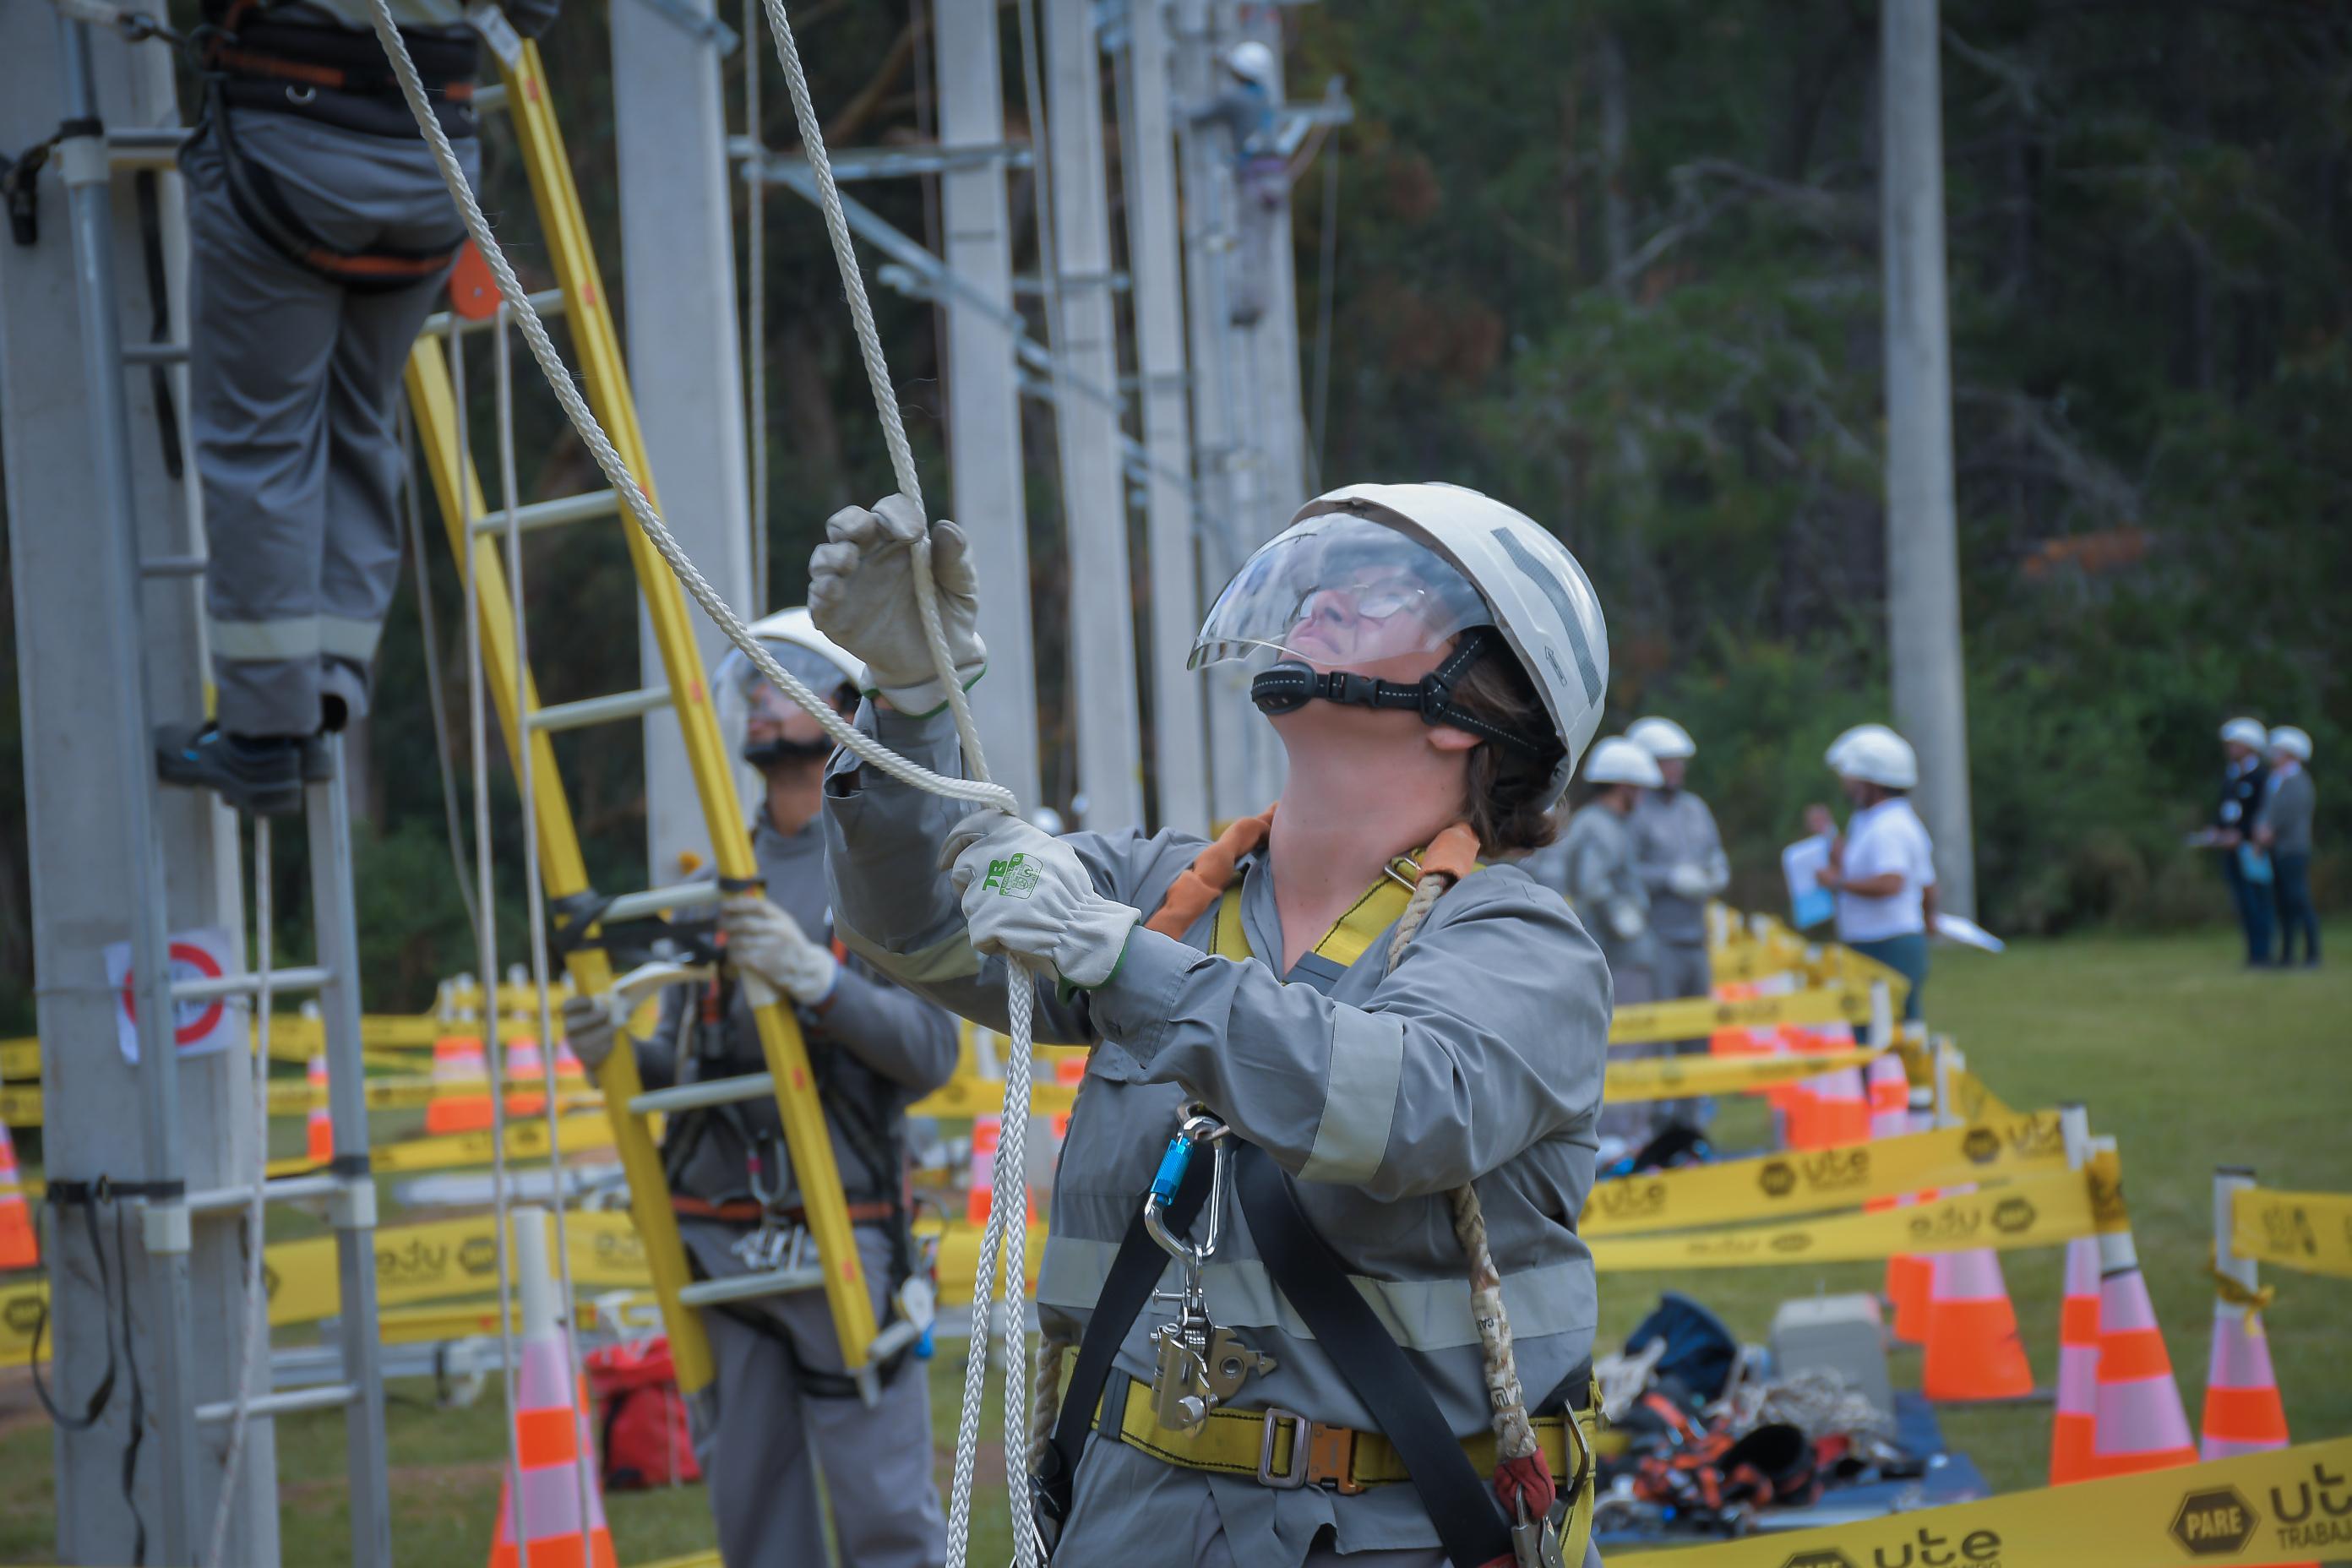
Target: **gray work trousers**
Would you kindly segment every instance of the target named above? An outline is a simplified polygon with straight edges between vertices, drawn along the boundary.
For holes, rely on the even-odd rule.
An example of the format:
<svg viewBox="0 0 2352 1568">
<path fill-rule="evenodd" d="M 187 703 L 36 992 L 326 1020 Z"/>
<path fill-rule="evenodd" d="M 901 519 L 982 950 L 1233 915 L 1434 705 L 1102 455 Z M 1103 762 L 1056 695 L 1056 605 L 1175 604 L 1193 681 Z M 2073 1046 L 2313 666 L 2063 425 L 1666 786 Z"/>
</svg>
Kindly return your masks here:
<svg viewBox="0 0 2352 1568">
<path fill-rule="evenodd" d="M 245 735 L 302 735 L 320 730 L 330 698 L 354 718 L 367 710 L 369 671 L 400 566 L 402 463 L 394 413 L 408 351 L 442 289 L 439 278 L 382 292 L 351 291 L 281 253 L 240 216 L 224 183 L 220 149 L 207 129 L 184 152 L 192 264 L 191 357 L 192 417 L 208 535 L 207 619 L 220 727 Z M 232 122 L 240 154 L 272 177 L 300 221 L 338 249 L 431 249 L 461 229 L 454 206 L 422 139 L 367 135 L 289 114 L 237 110 Z M 456 143 L 470 181 L 478 178 L 478 144 L 470 137 Z"/>
<path fill-rule="evenodd" d="M 910 1359 L 889 1382 L 871 1410 L 858 1397 L 821 1397 L 803 1388 L 795 1363 L 815 1373 L 840 1373 L 843 1363 L 826 1301 L 819 1291 L 739 1303 L 734 1310 L 761 1316 L 760 1328 L 715 1309 L 702 1313 L 717 1363 L 715 1422 L 696 1454 L 707 1479 L 722 1562 L 730 1568 L 816 1568 L 829 1563 L 818 1489 L 819 1461 L 842 1568 L 936 1568 L 946 1560 L 946 1526 L 935 1480 L 926 1362 Z M 731 1228 L 688 1224 L 684 1236 L 704 1270 L 719 1277 L 744 1271 L 724 1247 Z M 857 1232 L 863 1266 L 874 1286 L 877 1321 L 885 1321 L 891 1258 L 887 1237 L 863 1226 Z"/>
</svg>

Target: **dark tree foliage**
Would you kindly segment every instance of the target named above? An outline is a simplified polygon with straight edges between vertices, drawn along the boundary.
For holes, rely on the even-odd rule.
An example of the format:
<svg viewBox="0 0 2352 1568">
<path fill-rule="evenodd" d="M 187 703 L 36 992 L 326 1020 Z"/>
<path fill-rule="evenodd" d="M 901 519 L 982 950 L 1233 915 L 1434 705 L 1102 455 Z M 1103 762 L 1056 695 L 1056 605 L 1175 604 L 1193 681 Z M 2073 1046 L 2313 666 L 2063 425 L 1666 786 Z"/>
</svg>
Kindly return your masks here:
<svg viewBox="0 0 2352 1568">
<path fill-rule="evenodd" d="M 1328 296 L 1334 321 L 1321 473 L 1343 479 L 1449 478 L 1507 496 L 1568 538 L 1602 591 L 1613 640 L 1612 723 L 1665 710 L 1700 737 L 1694 782 L 1724 819 L 1744 901 L 1775 903 L 1774 850 L 1829 783 L 1817 760 L 1836 730 L 1885 710 L 1875 6 L 1852 0 L 1727 6 L 1693 0 L 1384 0 L 1288 9 L 1294 97 L 1343 75 L 1359 117 L 1340 136 L 1335 273 L 1324 273 L 1320 171 L 1299 185 L 1296 228 L 1303 322 Z M 2342 661 L 2352 512 L 2352 25 L 2336 7 L 2289 3 L 1948 0 L 1942 65 L 1957 458 L 1980 890 L 1987 921 L 2008 931 L 2200 918 L 2220 907 L 2210 868 L 2177 844 L 2207 805 L 2219 720 L 2239 710 L 2305 725 L 2318 738 L 2325 889 L 2352 799 L 2327 781 L 2352 732 Z M 770 605 L 796 602 L 826 514 L 891 484 L 830 256 L 814 209 L 772 187 L 766 215 Z M 371 1006 L 421 1005 L 434 979 L 475 963 L 449 849 L 413 579 L 393 607 L 368 753 L 361 873 Z M 928 140 L 933 132 L 924 3 L 810 0 L 794 16 L 830 140 L 839 146 Z M 526 548 L 533 663 L 547 701 L 635 685 L 633 583 L 616 531 L 536 535 Z M 604 7 L 575 5 L 543 42 L 580 187 L 616 303 L 665 280 L 621 275 Z M 559 752 L 598 885 L 623 889 L 645 879 L 639 742 L 628 725 L 566 738 Z M 1060 599 L 1066 592 L 1050 427 L 1026 420 L 1048 786 L 1069 789 Z M 29 942 L 12 637 L 0 637 L 0 802 L 10 827 L 0 859 L 0 1026 L 28 1022 Z M 877 288 L 876 302 L 928 490 L 946 499 L 936 325 L 927 306 Z M 429 501 L 425 555 L 461 809 L 469 824 L 460 583 Z M 522 499 L 568 493 L 596 482 L 586 454 L 519 362 Z M 533 287 L 551 275 L 509 135 L 494 121 L 485 132 L 487 205 Z M 520 818 L 501 746 L 489 744 L 502 960 L 522 956 Z M 902 229 L 937 243 L 936 193 L 899 181 L 857 191 Z M 307 952 L 298 858 L 281 851 L 286 952 Z M 1005 15 L 1007 134 L 1026 136 L 1016 31 Z M 771 148 L 797 145 L 772 57 L 762 117 Z M 1035 272 L 1031 187 L 1014 184 L 1015 270 Z M 489 361 L 473 360 L 475 450 L 490 451 Z M 740 126 L 740 55 L 730 63 L 730 129 Z"/>
</svg>

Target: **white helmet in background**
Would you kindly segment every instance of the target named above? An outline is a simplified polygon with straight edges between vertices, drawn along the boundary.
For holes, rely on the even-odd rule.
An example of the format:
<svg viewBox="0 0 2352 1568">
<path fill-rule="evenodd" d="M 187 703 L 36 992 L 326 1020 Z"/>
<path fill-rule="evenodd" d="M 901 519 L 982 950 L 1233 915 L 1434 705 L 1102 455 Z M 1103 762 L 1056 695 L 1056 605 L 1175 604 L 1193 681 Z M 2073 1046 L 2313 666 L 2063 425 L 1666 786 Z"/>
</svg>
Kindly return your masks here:
<svg viewBox="0 0 2352 1568">
<path fill-rule="evenodd" d="M 1494 742 L 1542 757 L 1560 749 L 1539 806 L 1559 801 L 1600 723 L 1610 667 L 1606 626 L 1590 580 L 1560 541 L 1524 514 L 1475 490 L 1444 483 L 1354 485 L 1329 491 L 1301 507 L 1290 527 L 1254 552 L 1212 605 L 1192 650 L 1189 668 L 1272 654 L 1277 662 L 1253 680 L 1252 699 L 1268 713 L 1288 712 L 1313 699 L 1418 710 L 1428 723 L 1460 728 Z M 1490 650 L 1497 634 L 1528 676 L 1552 723 L 1550 736 L 1507 735 L 1450 704 L 1451 684 Z M 1367 678 L 1350 668 L 1405 652 L 1450 647 L 1446 660 L 1413 686 Z M 1329 641 L 1318 605 L 1334 595 L 1346 599 L 1339 641 Z"/>
<path fill-rule="evenodd" d="M 803 749 L 775 742 L 755 746 L 749 739 L 753 719 L 781 720 L 800 709 L 767 679 L 740 647 L 730 647 L 712 672 L 711 684 L 721 731 L 731 752 L 758 767 L 799 751 L 805 754 L 823 754 L 832 749 L 829 740 Z M 807 609 L 796 606 L 768 616 L 749 627 L 753 636 L 787 671 L 824 697 L 840 702 L 845 688 L 850 700 L 867 683 L 865 666 L 817 629 Z"/>
<path fill-rule="evenodd" d="M 1586 783 L 1592 784 L 1629 784 L 1654 789 L 1663 787 L 1664 782 L 1656 759 L 1647 749 L 1627 736 L 1602 739 L 1592 747 L 1583 768 Z"/>
<path fill-rule="evenodd" d="M 2275 755 L 2284 755 L 2307 763 L 2312 757 L 2312 740 L 2308 733 L 2297 726 L 2282 726 L 2270 731 L 2268 736 L 2268 750 Z"/>
<path fill-rule="evenodd" d="M 2220 728 L 2219 738 L 2224 742 L 2244 744 L 2257 751 L 2266 750 L 2270 743 L 2270 733 L 2259 720 L 2249 717 L 2238 717 L 2228 721 Z"/>
<path fill-rule="evenodd" d="M 1232 47 L 1225 56 L 1226 67 L 1235 75 L 1268 89 L 1273 90 L 1278 63 L 1273 51 L 1266 44 L 1255 40 L 1245 40 Z"/>
<path fill-rule="evenodd" d="M 1845 738 L 1830 752 L 1830 765 L 1842 777 L 1853 778 L 1895 790 L 1908 790 L 1916 787 L 1917 769 L 1915 751 L 1901 736 L 1883 726 L 1867 726 Z"/>
<path fill-rule="evenodd" d="M 1867 736 L 1881 736 L 1899 738 L 1889 727 L 1880 723 L 1870 722 L 1852 727 L 1843 732 L 1832 742 L 1824 755 L 1825 763 L 1834 772 L 1842 772 L 1840 764 L 1843 753 L 1855 740 Z"/>
<path fill-rule="evenodd" d="M 1626 731 L 1626 738 L 1643 748 L 1659 761 L 1693 758 L 1696 754 L 1696 745 L 1688 732 L 1673 720 L 1653 716 L 1639 719 Z"/>
</svg>

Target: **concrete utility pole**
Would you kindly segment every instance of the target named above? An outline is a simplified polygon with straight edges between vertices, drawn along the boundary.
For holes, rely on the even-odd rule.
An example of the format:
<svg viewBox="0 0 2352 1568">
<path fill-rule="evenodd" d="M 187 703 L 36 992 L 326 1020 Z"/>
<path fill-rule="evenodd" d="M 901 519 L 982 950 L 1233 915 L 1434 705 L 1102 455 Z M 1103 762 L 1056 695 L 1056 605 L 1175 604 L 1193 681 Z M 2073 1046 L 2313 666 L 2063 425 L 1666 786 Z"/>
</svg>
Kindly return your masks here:
<svg viewBox="0 0 2352 1568">
<path fill-rule="evenodd" d="M 143 781 L 126 773 L 118 742 L 126 696 L 144 687 L 149 711 L 160 716 L 200 714 L 205 676 L 201 576 L 152 575 L 139 599 L 143 658 L 126 666 L 116 657 L 114 578 L 102 566 L 111 526 L 95 430 L 67 191 L 55 161 L 37 180 L 38 238 L 27 247 L 0 233 L 0 413 L 19 665 L 47 1175 L 52 1184 L 106 1175 L 135 1184 L 152 1169 L 141 1116 L 142 1078 L 120 1055 L 104 949 L 132 935 L 131 896 L 149 846 L 129 831 Z M 51 1295 L 49 1380 L 62 1407 L 79 1415 L 113 1361 L 108 1346 L 129 1295 L 129 1354 L 144 1382 L 149 1426 L 131 1491 L 151 1540 L 187 1542 L 209 1524 L 219 1486 L 226 1427 L 207 1426 L 193 1457 L 159 1452 L 159 1358 L 167 1331 L 184 1335 L 179 1393 L 196 1403 L 226 1399 L 246 1316 L 238 1226 L 198 1225 L 188 1254 L 148 1253 L 136 1213 L 124 1215 L 130 1240 L 117 1266 L 110 1212 L 100 1212 L 103 1262 L 91 1251 L 79 1207 L 62 1208 L 44 1240 Z M 169 50 L 87 28 L 99 110 L 111 139 L 157 127 L 148 174 L 161 230 L 170 342 L 186 338 L 185 205 L 169 151 L 179 126 Z M 123 473 L 142 560 L 201 555 L 185 371 L 172 369 L 169 416 L 143 369 L 124 374 L 131 443 Z M 130 1562 L 135 1525 L 123 1496 L 123 1458 L 131 1435 L 129 1370 L 119 1369 L 112 1396 L 94 1426 L 53 1429 L 59 1561 Z M 242 926 L 234 818 L 206 794 L 162 789 L 154 800 L 165 930 Z M 233 1052 L 177 1063 L 178 1137 L 191 1189 L 247 1180 L 257 1149 L 246 1060 Z M 0 146 L 17 151 L 54 135 L 66 110 L 58 16 L 50 6 L 0 6 Z M 249 1429 L 224 1560 L 268 1566 L 278 1561 L 273 1426 L 257 1419 Z M 111 182 L 114 292 L 123 342 L 149 342 L 152 309 L 137 181 L 119 168 Z M 156 1269 L 186 1268 L 188 1319 L 178 1325 L 155 1322 Z M 165 1467 L 178 1465 L 188 1488 L 177 1521 L 164 1521 Z M 167 419 L 184 466 L 175 479 L 163 458 Z"/>
<path fill-rule="evenodd" d="M 1263 511 L 1255 521 L 1252 544 L 1284 528 L 1306 499 L 1306 440 L 1291 208 L 1286 191 L 1273 224 L 1266 268 L 1268 281 L 1265 313 L 1255 325 L 1242 333 L 1252 400 L 1246 405 L 1264 461 Z M 1237 18 L 1240 37 L 1266 44 L 1277 65 L 1276 103 L 1286 100 L 1281 80 L 1284 44 L 1279 10 L 1270 5 L 1243 8 Z M 1269 802 L 1281 783 L 1278 768 L 1259 781 Z"/>
<path fill-rule="evenodd" d="M 971 537 L 982 582 L 980 632 L 989 650 L 990 672 L 971 692 L 975 721 L 986 738 L 991 770 L 1025 805 L 1042 805 L 1020 405 L 1015 369 L 1006 163 L 995 156 L 984 163 L 952 169 L 941 177 L 944 262 L 971 290 L 944 290 L 947 328 L 946 399 L 951 480 L 950 512 Z M 935 26 L 941 148 L 999 149 L 1003 143 L 1000 14 L 996 0 L 935 0 Z"/>
<path fill-rule="evenodd" d="M 1183 232 L 1197 503 L 1211 526 L 1202 552 L 1202 599 L 1211 599 L 1239 568 L 1246 552 L 1264 534 L 1257 497 L 1263 478 L 1250 427 L 1240 415 L 1242 364 L 1228 306 L 1235 201 L 1230 142 L 1220 133 L 1190 124 L 1189 115 L 1213 102 L 1222 85 L 1221 48 L 1234 39 L 1219 27 L 1219 12 L 1230 10 L 1230 0 L 1175 0 L 1177 100 L 1183 186 Z M 1247 678 L 1236 666 L 1215 665 L 1201 676 L 1210 747 L 1212 817 L 1220 823 L 1261 811 L 1275 796 L 1263 781 L 1279 777 L 1280 750 L 1249 703 Z"/>
<path fill-rule="evenodd" d="M 1103 403 L 1057 388 L 1056 420 L 1068 539 L 1070 658 L 1076 710 L 1070 717 L 1076 744 L 1078 787 L 1087 805 L 1075 826 L 1134 824 L 1144 820 L 1126 506 L 1117 413 Z M 1044 26 L 1056 284 L 1060 304 L 1054 347 L 1066 377 L 1112 387 L 1118 374 L 1099 68 L 1091 0 L 1045 0 Z"/>
<path fill-rule="evenodd" d="M 614 135 L 617 159 L 629 370 L 657 498 L 672 531 L 733 608 L 748 614 L 752 603 L 741 374 L 719 34 L 712 0 L 616 0 L 610 9 Z M 675 714 L 663 708 L 644 719 L 649 876 L 656 886 L 677 881 L 683 852 L 708 865 L 712 851 Z M 667 678 L 642 606 L 639 639 L 645 685 L 660 688 Z M 698 615 L 691 618 L 707 669 L 730 647 L 717 627 Z M 678 9 L 713 21 L 699 30 L 676 13 Z"/>
<path fill-rule="evenodd" d="M 1187 485 L 1191 444 L 1172 131 L 1170 119 L 1170 61 L 1161 0 L 1130 0 L 1129 43 L 1118 79 L 1122 103 L 1122 158 L 1145 443 L 1153 467 L 1146 484 L 1152 599 L 1151 680 L 1160 824 L 1204 833 L 1212 824 L 1201 679 L 1185 668 L 1202 616 L 1195 531 L 1198 520 Z"/>
<path fill-rule="evenodd" d="M 1953 473 L 1937 4 L 1932 0 L 1884 0 L 1881 8 L 1883 149 L 1881 179 L 1885 327 L 1888 607 L 1894 714 L 1897 726 L 1917 752 L 1920 776 L 1917 803 L 1935 844 L 1941 907 L 1972 918 L 1976 910 Z"/>
</svg>

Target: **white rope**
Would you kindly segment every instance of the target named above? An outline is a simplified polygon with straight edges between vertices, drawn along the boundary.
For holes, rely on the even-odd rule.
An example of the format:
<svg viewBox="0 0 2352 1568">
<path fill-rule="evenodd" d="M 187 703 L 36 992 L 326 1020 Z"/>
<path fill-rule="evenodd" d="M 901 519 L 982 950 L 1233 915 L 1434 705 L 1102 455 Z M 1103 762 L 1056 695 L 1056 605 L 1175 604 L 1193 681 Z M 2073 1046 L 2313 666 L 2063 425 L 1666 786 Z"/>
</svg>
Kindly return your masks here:
<svg viewBox="0 0 2352 1568">
<path fill-rule="evenodd" d="M 529 1568 L 530 1544 L 522 1526 L 520 1441 L 515 1418 L 519 1392 L 514 1333 L 509 1192 L 507 1185 L 504 1052 L 498 1002 L 498 962 L 487 757 L 487 684 L 483 659 L 473 492 L 468 404 L 463 341 L 453 311 L 448 334 L 456 451 L 454 467 L 462 554 L 477 904 L 480 911 L 477 947 L 481 1024 L 491 1102 L 493 1205 L 502 1382 L 506 1413 L 508 1532 L 520 1552 L 519 1568 Z"/>
<path fill-rule="evenodd" d="M 250 1174 L 252 1192 L 247 1216 L 247 1327 L 233 1383 L 236 1392 L 228 1442 L 205 1562 L 215 1568 L 225 1564 L 226 1538 L 236 1493 L 236 1485 L 247 1442 L 256 1370 L 268 1362 L 268 1300 L 263 1286 L 268 1131 L 268 1074 L 272 1007 L 272 970 L 271 825 L 267 816 L 255 817 L 256 948 L 256 1012 L 257 1038 L 251 1064 L 254 1153 Z"/>
<path fill-rule="evenodd" d="M 522 738 L 517 763 L 523 827 L 526 898 L 531 978 L 536 999 L 544 1113 L 549 1142 L 548 1161 L 566 1374 L 565 1398 L 574 1404 L 583 1455 L 593 1452 L 586 1424 L 589 1412 L 575 1408 L 582 1384 L 578 1342 L 571 1328 L 574 1297 L 561 1135 L 557 1047 L 549 1000 L 551 973 L 539 863 L 535 784 L 535 737 L 519 724 Z M 529 712 L 530 665 L 514 440 L 509 306 L 502 300 L 497 310 L 495 344 L 496 414 L 502 523 L 514 644 L 515 712 Z M 592 1482 L 587 1464 L 575 1462 L 581 1561 L 593 1561 Z"/>
<path fill-rule="evenodd" d="M 940 621 L 927 536 L 912 547 L 914 590 L 929 650 L 945 690 L 971 779 L 950 778 L 921 768 L 857 731 L 762 647 L 678 544 L 583 397 L 492 230 L 428 101 L 387 0 L 369 0 L 374 30 L 470 236 L 512 306 L 538 365 L 609 483 L 689 595 L 773 685 L 813 716 L 835 742 L 887 775 L 929 794 L 1017 814 L 1019 803 L 1009 790 L 989 782 L 983 751 Z M 1034 982 L 1019 964 L 1008 966 L 1008 1026 L 1013 1044 L 996 1167 L 1000 1174 L 982 1240 L 982 1265 L 975 1289 L 973 1349 L 980 1368 L 969 1371 L 957 1465 L 959 1503 L 950 1519 L 950 1568 L 963 1568 L 968 1551 L 970 1472 L 977 1445 L 978 1401 L 972 1385 L 985 1372 L 984 1317 L 997 1288 L 991 1268 L 1001 1246 L 1008 1269 L 1003 1283 L 1009 1343 L 1024 1336 L 1025 1224 L 1024 1152 L 1030 1104 Z M 781 0 L 767 0 L 767 10 L 814 174 L 899 489 L 924 517 L 919 483 L 806 81 Z M 1033 1568 L 1044 1555 L 1026 1508 L 1025 1410 L 1026 1355 L 1007 1357 L 1007 1482 L 1013 1507 L 1016 1563 Z M 497 1134 L 500 1300 L 508 1300 L 501 1114 Z M 482 897 L 486 952 L 492 922 L 487 892 Z M 478 779 L 478 836 L 487 807 Z M 510 1328 L 501 1318 L 502 1342 L 510 1342 Z M 486 882 L 488 856 L 477 846 Z M 495 970 L 486 964 L 486 983 L 495 985 Z M 469 590 L 468 627 L 476 625 Z"/>
</svg>

